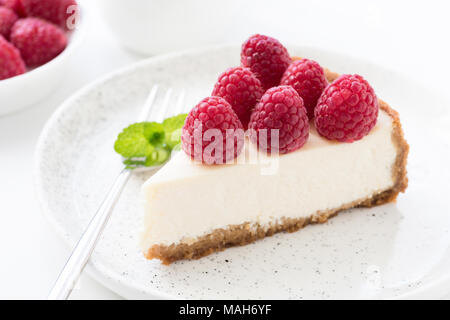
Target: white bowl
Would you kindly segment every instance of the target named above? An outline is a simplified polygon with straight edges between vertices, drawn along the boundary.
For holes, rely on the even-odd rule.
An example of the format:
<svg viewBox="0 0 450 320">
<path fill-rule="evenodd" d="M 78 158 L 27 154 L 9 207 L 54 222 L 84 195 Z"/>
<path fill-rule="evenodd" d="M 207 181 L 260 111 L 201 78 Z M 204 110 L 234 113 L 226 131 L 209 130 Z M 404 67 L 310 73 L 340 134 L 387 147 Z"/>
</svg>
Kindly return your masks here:
<svg viewBox="0 0 450 320">
<path fill-rule="evenodd" d="M 230 24 L 230 21 L 239 21 L 240 6 L 235 6 L 213 0 L 208 1 L 200 0 L 172 0 L 168 1 L 162 0 L 130 0 L 126 1 L 120 0 L 97 0 L 99 9 L 110 29 L 121 45 L 134 52 L 145 55 L 154 55 L 203 46 L 219 44 L 230 41 L 235 41 L 234 36 L 243 27 L 235 23 Z"/>
<path fill-rule="evenodd" d="M 40 101 L 51 93 L 58 85 L 64 76 L 76 49 L 81 42 L 86 29 L 85 24 L 84 10 L 83 12 L 83 18 L 79 19 L 76 29 L 70 34 L 68 46 L 61 54 L 49 62 L 24 74 L 0 81 L 0 116 L 7 114 L 32 105 Z"/>
</svg>

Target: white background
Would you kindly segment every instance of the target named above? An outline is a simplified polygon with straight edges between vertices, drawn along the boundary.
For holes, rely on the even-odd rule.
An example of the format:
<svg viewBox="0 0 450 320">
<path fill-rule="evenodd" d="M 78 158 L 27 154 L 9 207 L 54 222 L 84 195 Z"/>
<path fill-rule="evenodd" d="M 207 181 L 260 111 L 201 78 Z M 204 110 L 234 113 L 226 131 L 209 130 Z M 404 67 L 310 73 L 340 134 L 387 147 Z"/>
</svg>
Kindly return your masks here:
<svg viewBox="0 0 450 320">
<path fill-rule="evenodd" d="M 220 13 L 221 7 L 227 4 L 242 13 L 238 16 L 241 21 L 230 21 L 229 25 L 235 26 L 230 32 L 212 39 L 216 42 L 241 42 L 251 33 L 263 33 L 277 37 L 283 42 L 324 48 L 364 58 L 412 77 L 437 91 L 447 93 L 450 49 L 448 38 L 450 23 L 448 16 L 450 6 L 447 1 L 340 1 L 217 1 L 217 12 L 211 12 L 212 18 Z M 81 1 L 89 14 L 89 31 L 80 49 L 74 58 L 70 72 L 63 83 L 44 101 L 20 112 L 0 118 L 0 299 L 44 299 L 68 256 L 70 251 L 56 235 L 41 214 L 33 188 L 32 167 L 35 144 L 46 121 L 62 101 L 78 89 L 104 74 L 144 58 L 121 49 L 102 20 L 95 0 Z M 114 299 L 119 297 L 84 275 L 72 297 L 76 299 Z M 171 28 L 180 28 L 174 20 L 174 25 L 168 24 Z M 192 46 L 198 45 L 193 37 Z M 450 298 L 450 290 L 446 298 Z M 209 32 L 206 26 L 204 32 Z"/>
</svg>

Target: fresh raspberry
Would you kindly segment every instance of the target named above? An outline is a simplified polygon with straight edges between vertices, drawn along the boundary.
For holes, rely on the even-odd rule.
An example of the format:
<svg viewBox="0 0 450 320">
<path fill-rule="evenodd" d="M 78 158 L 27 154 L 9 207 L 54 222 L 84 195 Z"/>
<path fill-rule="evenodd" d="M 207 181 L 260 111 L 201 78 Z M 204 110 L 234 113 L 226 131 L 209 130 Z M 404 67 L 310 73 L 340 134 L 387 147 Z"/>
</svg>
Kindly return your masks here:
<svg viewBox="0 0 450 320">
<path fill-rule="evenodd" d="M 250 135 L 251 142 L 257 143 L 259 148 L 269 153 L 278 152 L 282 154 L 288 153 L 296 150 L 300 148 L 307 142 L 309 135 L 309 123 L 306 110 L 302 99 L 292 87 L 288 86 L 278 86 L 268 90 L 263 96 L 252 114 L 249 125 Z M 278 147 L 276 141 L 272 142 L 272 136 L 274 132 L 270 129 L 278 129 L 279 138 Z M 269 130 L 265 132 L 261 132 L 262 129 Z"/>
<path fill-rule="evenodd" d="M 206 164 L 221 164 L 229 162 L 238 156 L 242 150 L 244 141 L 244 133 L 242 124 L 229 103 L 224 99 L 220 97 L 207 97 L 198 103 L 190 112 L 186 119 L 181 135 L 182 148 L 191 158 L 197 161 L 201 161 Z"/>
<path fill-rule="evenodd" d="M 67 38 L 63 30 L 53 24 L 37 18 L 27 18 L 23 19 L 19 19 L 15 24 L 12 29 L 10 37 L 11 41 L 19 50 L 23 59 L 28 67 L 36 67 L 48 62 L 60 54 L 64 50 L 67 45 Z"/>
<path fill-rule="evenodd" d="M 7 39 L 9 39 L 10 32 L 12 27 L 17 20 L 18 18 L 14 11 L 8 8 L 4 7 L 0 7 L 0 35 L 4 36 Z"/>
<path fill-rule="evenodd" d="M 377 122 L 378 112 L 378 101 L 373 89 L 365 79 L 358 75 L 342 75 L 326 88 L 319 99 L 315 112 L 315 125 L 318 132 L 323 136 L 331 140 L 335 140 L 343 142 L 352 142 L 360 139 L 367 135 Z"/>
<path fill-rule="evenodd" d="M 64 29 L 68 29 L 67 22 L 70 17 L 74 12 L 70 10 L 69 6 L 77 6 L 77 2 L 74 0 L 20 0 L 24 10 L 26 16 L 37 17 L 46 20 L 55 24 Z"/>
<path fill-rule="evenodd" d="M 256 104 L 264 93 L 261 83 L 251 71 L 247 68 L 239 67 L 235 67 L 227 70 L 219 76 L 219 78 L 214 87 L 212 95 L 221 97 L 228 101 L 238 116 L 245 130 L 247 128 L 251 113 Z"/>
<path fill-rule="evenodd" d="M 267 36 L 257 34 L 252 36 L 242 45 L 241 56 L 241 64 L 245 67 L 249 67 L 261 82 L 264 88 L 264 90 L 280 84 L 281 77 L 291 62 L 291 59 L 287 50 L 278 40 Z"/>
<path fill-rule="evenodd" d="M 20 53 L 14 46 L 4 39 L 4 37 L 0 35 L 0 80 L 10 78 L 22 74 L 26 72 L 26 68 L 24 63 L 20 55 Z"/>
<path fill-rule="evenodd" d="M 22 5 L 21 0 L 0 0 L 0 5 L 4 6 L 14 11 L 18 16 L 23 17 L 25 16 L 25 13 Z"/>
<path fill-rule="evenodd" d="M 318 99 L 328 83 L 322 67 L 315 61 L 307 59 L 301 59 L 292 62 L 284 74 L 281 81 L 282 85 L 291 85 L 303 99 L 309 119 L 314 118 L 314 110 L 317 104 Z"/>
</svg>

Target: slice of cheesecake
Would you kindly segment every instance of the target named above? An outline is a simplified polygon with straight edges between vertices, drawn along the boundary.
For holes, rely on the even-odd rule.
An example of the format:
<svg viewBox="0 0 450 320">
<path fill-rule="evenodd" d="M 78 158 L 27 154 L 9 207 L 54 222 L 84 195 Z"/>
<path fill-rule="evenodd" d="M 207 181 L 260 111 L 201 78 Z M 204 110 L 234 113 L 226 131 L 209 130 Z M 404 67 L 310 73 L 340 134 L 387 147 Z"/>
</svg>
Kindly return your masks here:
<svg viewBox="0 0 450 320">
<path fill-rule="evenodd" d="M 406 163 L 409 147 L 405 140 L 397 112 L 380 100 L 380 109 L 377 124 L 365 138 L 352 143 L 341 143 L 328 140 L 320 136 L 311 124 L 310 138 L 302 149 L 281 156 L 275 160 L 257 150 L 253 143 L 246 142 L 246 151 L 239 156 L 235 165 L 207 166 L 194 162 L 184 152 L 180 152 L 166 165 L 147 181 L 142 188 L 145 204 L 145 229 L 142 235 L 141 245 L 147 259 L 158 258 L 166 264 L 182 259 L 196 259 L 228 247 L 246 244 L 281 231 L 293 232 L 311 223 L 323 223 L 343 210 L 356 207 L 369 207 L 383 204 L 395 200 L 399 192 L 403 192 L 407 186 Z M 336 79 L 337 74 L 325 70 L 329 83 Z M 244 161 L 250 154 L 257 154 L 258 162 Z"/>
</svg>

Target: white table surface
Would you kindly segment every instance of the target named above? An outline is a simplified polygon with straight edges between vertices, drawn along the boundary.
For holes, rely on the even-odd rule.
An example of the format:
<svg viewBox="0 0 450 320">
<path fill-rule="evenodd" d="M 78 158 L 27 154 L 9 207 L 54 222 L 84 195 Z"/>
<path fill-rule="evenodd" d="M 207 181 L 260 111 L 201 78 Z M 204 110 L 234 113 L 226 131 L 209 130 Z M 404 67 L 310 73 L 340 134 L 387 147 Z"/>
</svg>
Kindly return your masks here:
<svg viewBox="0 0 450 320">
<path fill-rule="evenodd" d="M 44 299 L 71 251 L 54 232 L 41 214 L 33 188 L 32 167 L 35 144 L 46 121 L 62 101 L 78 89 L 100 76 L 143 58 L 121 49 L 102 21 L 94 1 L 85 1 L 85 8 L 90 11 L 89 32 L 82 46 L 74 59 L 70 73 L 58 89 L 43 102 L 11 115 L 0 117 L 0 244 L 0 299 Z M 235 42 L 241 42 L 251 33 L 265 33 L 293 43 L 326 48 L 364 58 L 403 73 L 429 85 L 433 85 L 436 91 L 447 93 L 450 49 L 446 34 L 450 27 L 450 20 L 447 16 L 450 5 L 445 1 L 351 1 L 339 1 L 340 6 L 336 7 L 336 1 L 287 1 L 293 8 L 288 19 L 283 18 L 277 1 L 268 2 L 265 7 L 253 9 L 250 23 L 243 23 L 242 34 L 235 35 Z M 71 299 L 119 299 L 121 298 L 84 274 L 73 294 Z M 251 7 L 242 5 L 244 10 Z M 450 299 L 450 292 L 445 298 Z"/>
</svg>

